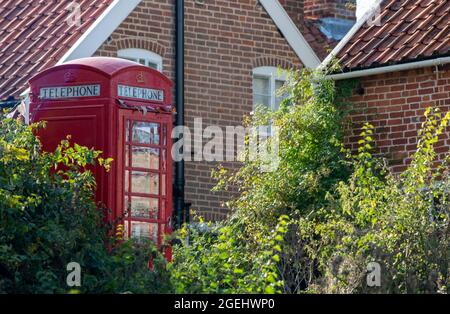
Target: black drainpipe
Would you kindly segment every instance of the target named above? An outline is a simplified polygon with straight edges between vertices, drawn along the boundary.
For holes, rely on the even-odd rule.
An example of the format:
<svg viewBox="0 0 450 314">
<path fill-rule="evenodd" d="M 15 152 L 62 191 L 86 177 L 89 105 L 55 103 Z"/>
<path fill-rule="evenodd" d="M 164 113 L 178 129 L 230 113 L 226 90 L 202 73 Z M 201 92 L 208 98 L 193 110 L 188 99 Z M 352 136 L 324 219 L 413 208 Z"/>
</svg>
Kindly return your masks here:
<svg viewBox="0 0 450 314">
<path fill-rule="evenodd" d="M 175 18 L 176 28 L 176 61 L 175 68 L 176 74 L 175 83 L 176 117 L 175 126 L 184 126 L 184 0 L 176 0 Z M 184 169 L 184 160 L 175 163 L 174 194 L 174 227 L 179 228 L 183 223 L 185 214 L 184 193 L 185 180 Z"/>
</svg>

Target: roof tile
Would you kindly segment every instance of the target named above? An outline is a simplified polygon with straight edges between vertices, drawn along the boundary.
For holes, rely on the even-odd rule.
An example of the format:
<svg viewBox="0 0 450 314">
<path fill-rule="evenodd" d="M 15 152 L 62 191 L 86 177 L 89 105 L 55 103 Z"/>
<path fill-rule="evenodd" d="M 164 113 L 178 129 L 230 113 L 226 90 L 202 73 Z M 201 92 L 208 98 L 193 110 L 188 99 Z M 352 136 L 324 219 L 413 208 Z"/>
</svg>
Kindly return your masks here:
<svg viewBox="0 0 450 314">
<path fill-rule="evenodd" d="M 27 87 L 27 80 L 32 74 L 45 69 L 55 64 L 106 9 L 114 0 L 77 0 L 80 5 L 82 26 L 70 25 L 65 22 L 70 13 L 67 9 L 72 0 L 0 0 L 0 60 L 0 100 L 13 96 L 18 97 Z"/>
<path fill-rule="evenodd" d="M 381 25 L 364 23 L 360 28 L 340 51 L 337 56 L 345 70 L 370 68 L 388 64 L 407 62 L 420 59 L 434 58 L 440 56 L 446 56 L 450 54 L 450 0 L 384 0 L 381 5 Z"/>
</svg>

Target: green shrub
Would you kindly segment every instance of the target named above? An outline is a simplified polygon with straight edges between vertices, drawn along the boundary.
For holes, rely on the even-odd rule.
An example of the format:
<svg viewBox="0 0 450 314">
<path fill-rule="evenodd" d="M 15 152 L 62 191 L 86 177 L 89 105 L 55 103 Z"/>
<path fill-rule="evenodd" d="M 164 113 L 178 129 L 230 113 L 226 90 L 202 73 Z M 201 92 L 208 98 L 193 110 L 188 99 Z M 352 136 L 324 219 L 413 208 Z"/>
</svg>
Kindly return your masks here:
<svg viewBox="0 0 450 314">
<path fill-rule="evenodd" d="M 285 91 L 290 95 L 277 112 L 272 112 L 258 108 L 253 116 L 247 119 L 247 125 L 255 128 L 269 124 L 278 129 L 279 143 L 279 164 L 277 170 L 270 172 L 263 172 L 261 166 L 266 160 L 249 158 L 250 150 L 246 151 L 245 161 L 237 172 L 231 173 L 222 168 L 215 172 L 214 176 L 218 179 L 218 190 L 234 186 L 239 187 L 239 197 L 226 203 L 240 222 L 247 238 L 251 241 L 269 236 L 269 231 L 276 226 L 278 218 L 282 215 L 288 215 L 290 219 L 289 227 L 284 237 L 283 247 L 277 267 L 280 278 L 283 282 L 282 293 L 297 293 L 304 289 L 315 276 L 316 259 L 312 252 L 310 237 L 311 233 L 299 225 L 300 218 L 312 219 L 321 212 L 318 211 L 327 204 L 326 195 L 335 189 L 339 182 L 348 178 L 350 174 L 350 168 L 341 147 L 342 139 L 341 128 L 344 114 L 339 108 L 339 100 L 344 96 L 348 96 L 354 83 L 336 90 L 333 80 L 328 80 L 316 73 L 304 71 L 291 73 Z"/>
<path fill-rule="evenodd" d="M 270 124 L 279 128 L 279 168 L 273 172 L 260 171 L 264 160 L 246 160 L 237 172 L 231 173 L 221 168 L 213 174 L 219 181 L 217 189 L 226 189 L 233 186 L 239 186 L 239 196 L 227 203 L 247 242 L 254 244 L 268 236 L 282 214 L 289 218 L 276 265 L 278 277 L 282 284 L 280 291 L 286 293 L 316 292 L 321 293 L 369 293 L 373 292 L 402 293 L 448 293 L 450 268 L 449 191 L 448 153 L 441 164 L 435 145 L 448 126 L 449 113 L 440 121 L 440 112 L 430 109 L 426 114 L 426 120 L 419 134 L 418 148 L 408 169 L 400 176 L 392 175 L 384 159 L 372 155 L 374 136 L 372 128 L 367 125 L 362 133 L 361 148 L 355 157 L 343 148 L 341 131 L 344 113 L 339 110 L 341 96 L 348 96 L 354 83 L 337 87 L 334 83 L 313 73 L 304 71 L 293 74 L 286 90 L 291 95 L 278 112 L 269 112 L 259 109 L 247 122 L 254 127 Z M 367 282 L 368 267 L 374 261 L 381 266 L 381 287 L 368 287 Z M 250 243 L 247 247 L 257 256 L 263 252 Z"/>
<path fill-rule="evenodd" d="M 339 196 L 323 211 L 327 220 L 315 222 L 315 229 L 321 240 L 322 249 L 321 264 L 325 276 L 316 285 L 317 290 L 327 292 L 363 293 L 372 292 L 395 293 L 449 293 L 450 259 L 450 212 L 449 208 L 450 184 L 448 165 L 450 158 L 447 152 L 443 162 L 439 163 L 435 145 L 446 129 L 450 116 L 449 112 L 442 119 L 438 109 L 428 109 L 425 114 L 426 119 L 419 134 L 417 149 L 408 168 L 399 178 L 390 173 L 383 159 L 374 157 L 371 153 L 373 145 L 373 131 L 371 125 L 366 125 L 360 143 L 359 153 L 353 158 L 355 170 L 348 182 L 339 184 Z M 381 287 L 368 287 L 366 283 L 367 265 L 371 262 L 378 262 L 381 267 Z"/>
<path fill-rule="evenodd" d="M 270 234 L 251 241 L 243 231 L 241 222 L 234 219 L 216 225 L 208 224 L 204 229 L 192 227 L 181 230 L 180 237 L 184 245 L 176 246 L 174 252 L 174 262 L 170 266 L 172 281 L 176 293 L 275 293 L 281 291 L 281 284 L 275 265 L 279 260 L 279 254 L 282 249 L 280 245 L 286 232 L 288 222 L 286 216 L 281 216 L 276 227 Z"/>
<path fill-rule="evenodd" d="M 107 249 L 107 244 L 113 245 L 107 235 L 110 231 L 103 222 L 103 210 L 97 208 L 93 199 L 95 180 L 88 167 L 99 163 L 108 169 L 111 161 L 100 158 L 100 152 L 63 141 L 53 153 L 42 153 L 39 140 L 35 137 L 34 132 L 40 125 L 27 126 L 20 122 L 0 116 L 0 293 L 65 293 L 72 289 L 66 285 L 67 272 L 66 267 L 69 262 L 77 262 L 81 265 L 82 286 L 71 292 L 92 293 L 150 292 L 168 288 L 163 283 L 168 280 L 160 280 L 166 274 L 159 257 L 155 261 L 157 267 L 151 272 L 148 267 L 148 259 L 154 249 L 148 245 L 142 246 L 132 242 L 114 245 L 111 253 Z"/>
</svg>

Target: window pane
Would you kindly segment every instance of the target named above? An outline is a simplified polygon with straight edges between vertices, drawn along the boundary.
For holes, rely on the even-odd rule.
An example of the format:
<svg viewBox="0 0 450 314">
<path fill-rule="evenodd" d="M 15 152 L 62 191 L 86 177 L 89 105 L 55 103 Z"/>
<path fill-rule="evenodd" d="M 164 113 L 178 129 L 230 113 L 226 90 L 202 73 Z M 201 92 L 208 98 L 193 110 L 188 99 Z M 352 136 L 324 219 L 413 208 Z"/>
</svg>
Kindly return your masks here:
<svg viewBox="0 0 450 314">
<path fill-rule="evenodd" d="M 139 222 L 135 221 L 131 221 L 131 237 L 134 238 L 141 239 L 143 238 L 152 240 L 157 243 L 158 233 L 158 225 L 154 223 Z"/>
<path fill-rule="evenodd" d="M 253 83 L 253 91 L 258 94 L 270 94 L 270 83 L 269 78 L 267 78 L 255 77 Z"/>
<path fill-rule="evenodd" d="M 259 105 L 270 106 L 271 93 L 270 90 L 270 80 L 267 78 L 254 77 L 253 82 L 253 99 L 254 105 Z"/>
<path fill-rule="evenodd" d="M 137 218 L 154 219 L 158 219 L 158 199 L 152 198 L 135 197 L 131 197 L 131 217 Z"/>
<path fill-rule="evenodd" d="M 128 48 L 122 49 L 117 51 L 117 56 L 120 58 L 125 59 L 139 63 L 139 64 L 153 68 L 159 71 L 162 70 L 162 64 L 163 58 L 158 54 L 148 50 L 136 48 Z"/>
<path fill-rule="evenodd" d="M 125 187 L 125 192 L 129 192 L 129 171 L 125 171 L 125 178 L 124 182 L 126 183 L 124 183 Z"/>
<path fill-rule="evenodd" d="M 158 64 L 148 61 L 148 67 L 158 70 Z"/>
<path fill-rule="evenodd" d="M 130 207 L 129 200 L 128 196 L 125 195 L 124 200 L 124 214 L 127 218 L 129 215 L 129 211 Z"/>
<path fill-rule="evenodd" d="M 153 194 L 158 195 L 159 193 L 159 175 L 154 173 L 150 173 L 137 171 L 132 171 L 132 192 L 135 193 Z"/>
<path fill-rule="evenodd" d="M 130 57 L 122 57 L 122 59 L 129 60 L 129 61 L 138 62 L 138 59 Z"/>
<path fill-rule="evenodd" d="M 132 149 L 132 167 L 139 168 L 158 170 L 159 168 L 159 149 L 153 148 L 144 147 L 140 147 L 134 146 Z"/>
<path fill-rule="evenodd" d="M 130 122 L 131 121 L 127 120 L 126 125 L 126 142 L 129 142 L 130 140 L 129 134 L 130 126 Z"/>
<path fill-rule="evenodd" d="M 138 143 L 159 145 L 160 140 L 159 139 L 159 126 L 157 123 L 139 122 L 135 122 L 133 126 L 132 136 L 133 138 L 133 142 Z"/>
<path fill-rule="evenodd" d="M 275 85 L 276 90 L 275 91 L 276 95 L 275 102 L 275 106 L 274 110 L 277 110 L 282 102 L 282 101 L 288 97 L 288 93 L 286 93 L 286 92 L 280 95 L 278 90 L 283 87 L 283 86 L 285 82 L 280 80 L 276 80 Z"/>
<path fill-rule="evenodd" d="M 266 95 L 262 95 L 254 94 L 254 98 L 253 101 L 255 106 L 258 105 L 262 105 L 268 107 L 270 107 L 270 101 L 271 97 Z"/>
</svg>

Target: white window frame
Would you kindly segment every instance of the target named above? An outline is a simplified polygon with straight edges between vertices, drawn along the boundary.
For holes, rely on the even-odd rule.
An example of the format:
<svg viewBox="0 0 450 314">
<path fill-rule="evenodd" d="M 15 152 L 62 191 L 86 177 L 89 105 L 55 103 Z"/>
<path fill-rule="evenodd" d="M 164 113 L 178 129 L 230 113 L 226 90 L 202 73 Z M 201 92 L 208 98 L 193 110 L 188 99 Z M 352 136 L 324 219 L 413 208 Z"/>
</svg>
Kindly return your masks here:
<svg viewBox="0 0 450 314">
<path fill-rule="evenodd" d="M 127 49 L 122 49 L 117 52 L 117 56 L 120 58 L 136 60 L 142 59 L 145 60 L 145 65 L 149 67 L 149 64 L 156 64 L 157 66 L 157 70 L 161 72 L 162 72 L 163 68 L 163 60 L 161 56 L 151 51 L 145 50 L 146 49 L 134 48 L 125 48 Z"/>
<path fill-rule="evenodd" d="M 264 66 L 253 69 L 253 75 L 252 79 L 256 78 L 260 78 L 269 79 L 270 99 L 270 109 L 275 109 L 277 95 L 276 94 L 276 81 L 281 81 L 286 82 L 287 76 L 286 70 L 281 69 L 276 67 L 268 66 Z M 253 106 L 258 105 L 254 103 Z"/>
</svg>

